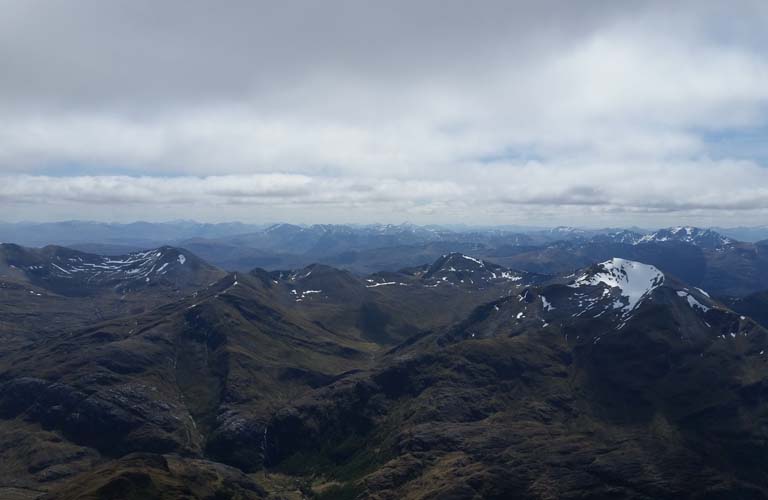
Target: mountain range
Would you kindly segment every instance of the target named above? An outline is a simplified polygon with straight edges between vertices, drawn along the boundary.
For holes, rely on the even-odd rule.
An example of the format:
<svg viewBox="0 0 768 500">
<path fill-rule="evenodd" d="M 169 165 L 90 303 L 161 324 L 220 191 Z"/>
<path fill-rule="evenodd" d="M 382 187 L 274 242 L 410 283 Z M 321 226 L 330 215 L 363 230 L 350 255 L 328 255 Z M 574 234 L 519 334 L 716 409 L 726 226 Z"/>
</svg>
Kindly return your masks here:
<svg viewBox="0 0 768 500">
<path fill-rule="evenodd" d="M 221 224 L 203 224 L 195 222 L 114 224 L 76 222 L 33 224 L 0 224 L 0 240 L 29 246 L 62 245 L 88 253 L 118 256 L 164 246 L 184 248 L 215 266 L 230 271 L 246 272 L 257 267 L 269 270 L 296 269 L 317 263 L 348 270 L 360 276 L 382 271 L 393 271 L 434 261 L 442 255 L 457 252 L 475 256 L 509 267 L 541 274 L 554 274 L 570 271 L 614 256 L 649 263 L 722 297 L 737 297 L 762 291 L 768 271 L 764 253 L 768 240 L 744 241 L 729 235 L 730 231 L 681 226 L 649 231 L 636 228 L 595 230 L 566 227 L 546 229 L 505 227 L 483 228 L 402 225 L 319 225 L 305 226 L 278 224 L 263 227 L 237 223 Z M 752 237 L 759 234 L 760 228 L 752 228 Z M 744 234 L 744 227 L 735 233 Z"/>
<path fill-rule="evenodd" d="M 643 233 L 631 230 L 591 233 L 563 228 L 513 237 L 492 229 L 463 240 L 439 228 L 371 227 L 363 229 L 279 226 L 229 240 L 232 245 L 258 240 L 264 251 L 290 247 L 306 256 L 323 247 L 329 254 L 354 247 L 403 264 L 371 272 L 319 263 L 286 268 L 221 269 L 186 247 L 164 246 L 105 255 L 51 244 L 38 249 L 5 242 L 0 250 L 0 497 L 14 499 L 211 498 L 537 499 L 574 498 L 768 498 L 768 481 L 762 464 L 768 450 L 768 342 L 764 245 L 737 241 L 712 230 L 682 227 Z M 461 248 L 426 259 L 433 251 L 453 246 Z"/>
</svg>

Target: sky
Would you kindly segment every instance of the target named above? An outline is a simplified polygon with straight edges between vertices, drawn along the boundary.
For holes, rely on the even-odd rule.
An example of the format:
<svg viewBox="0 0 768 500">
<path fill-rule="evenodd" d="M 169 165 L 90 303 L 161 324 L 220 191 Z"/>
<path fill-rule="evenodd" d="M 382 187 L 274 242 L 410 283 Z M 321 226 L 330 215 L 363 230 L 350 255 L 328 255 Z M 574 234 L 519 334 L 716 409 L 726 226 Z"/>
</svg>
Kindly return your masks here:
<svg viewBox="0 0 768 500">
<path fill-rule="evenodd" d="M 454 0 L 324 1 L 76 0 L 70 1 L 0 0 L 0 220 L 176 220 L 319 223 L 385 222 L 609 226 L 750 225 L 768 222 L 768 1 L 566 1 Z"/>
</svg>

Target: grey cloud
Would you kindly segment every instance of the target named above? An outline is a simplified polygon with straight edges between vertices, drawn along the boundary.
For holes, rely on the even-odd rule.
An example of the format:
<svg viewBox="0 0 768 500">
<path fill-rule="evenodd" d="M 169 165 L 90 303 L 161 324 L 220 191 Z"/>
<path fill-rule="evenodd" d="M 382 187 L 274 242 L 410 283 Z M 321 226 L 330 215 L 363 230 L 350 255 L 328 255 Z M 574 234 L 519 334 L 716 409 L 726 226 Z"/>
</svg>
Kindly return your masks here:
<svg viewBox="0 0 768 500">
<path fill-rule="evenodd" d="M 276 96 L 288 84 L 335 75 L 392 80 L 439 76 L 450 77 L 472 66 L 481 67 L 490 56 L 544 49 L 552 36 L 559 42 L 587 32 L 619 10 L 597 2 L 508 2 L 492 0 L 471 8 L 459 0 L 379 3 L 342 0 L 319 2 L 289 0 L 282 2 L 235 0 L 225 3 L 206 1 L 81 0 L 71 3 L 25 0 L 3 2 L 3 15 L 0 21 L 0 63 L 7 71 L 4 81 L 6 103 L 47 101 L 65 108 L 75 106 L 111 107 L 116 104 L 152 106 L 203 100 L 241 100 L 266 91 Z"/>
<path fill-rule="evenodd" d="M 536 207 L 569 207 L 586 214 L 591 210 L 679 212 L 689 210 L 727 210 L 744 211 L 768 209 L 768 170 L 747 162 L 709 162 L 680 164 L 632 165 L 626 175 L 612 175 L 610 167 L 602 165 L 570 165 L 566 168 L 548 165 L 509 165 L 502 171 L 489 171 L 472 181 L 428 181 L 387 178 L 309 176 L 297 174 L 267 174 L 184 177 L 78 176 L 73 177 L 11 176 L 0 178 L 0 202 L 7 204 L 33 201 L 54 206 L 61 202 L 87 204 L 140 204 L 148 207 L 179 204 L 283 205 L 296 208 L 321 204 L 346 207 L 374 204 L 383 210 L 435 206 L 460 208 L 476 214 L 508 205 Z"/>
<path fill-rule="evenodd" d="M 0 64 L 4 69 L 2 103 L 6 106 L 50 104 L 65 109 L 84 108 L 95 112 L 117 108 L 126 113 L 205 102 L 249 103 L 266 110 L 275 100 L 282 106 L 297 95 L 285 89 L 305 89 L 314 82 L 379 81 L 398 87 L 405 83 L 474 80 L 503 65 L 525 67 L 532 61 L 549 58 L 593 35 L 616 26 L 628 31 L 660 24 L 662 30 L 689 31 L 736 42 L 764 40 L 765 4 L 759 1 L 723 2 L 621 2 L 513 1 L 491 0 L 475 5 L 458 0 L 391 1 L 386 3 L 339 0 L 320 2 L 289 0 L 281 2 L 233 0 L 223 4 L 207 0 L 153 2 L 148 0 L 49 2 L 41 0 L 4 0 L 0 28 Z"/>
<path fill-rule="evenodd" d="M 347 0 L 270 2 L 235 0 L 222 4 L 202 0 L 153 2 L 146 0 L 47 2 L 40 0 L 0 0 L 0 175 L 0 208 L 12 219 L 46 211 L 19 207 L 37 205 L 88 215 L 92 206 L 126 205 L 134 215 L 144 206 L 182 211 L 188 205 L 202 218 L 220 216 L 248 218 L 248 207 L 280 207 L 286 217 L 344 217 L 347 206 L 372 219 L 414 214 L 425 218 L 594 217 L 613 214 L 670 213 L 704 217 L 765 210 L 767 180 L 756 151 L 740 148 L 738 163 L 710 144 L 712 135 L 738 135 L 768 123 L 768 7 L 761 1 L 605 2 L 514 2 L 495 0 L 474 4 L 458 0 L 378 3 Z"/>
</svg>

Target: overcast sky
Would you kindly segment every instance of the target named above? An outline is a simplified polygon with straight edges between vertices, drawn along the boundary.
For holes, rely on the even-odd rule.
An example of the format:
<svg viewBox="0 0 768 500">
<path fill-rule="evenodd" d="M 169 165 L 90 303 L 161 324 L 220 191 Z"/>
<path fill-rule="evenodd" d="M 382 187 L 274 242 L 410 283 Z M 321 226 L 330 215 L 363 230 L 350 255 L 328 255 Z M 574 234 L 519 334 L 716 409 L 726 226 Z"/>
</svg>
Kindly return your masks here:
<svg viewBox="0 0 768 500">
<path fill-rule="evenodd" d="M 403 222 L 430 223 L 620 225 L 662 226 L 680 223 L 727 225 L 768 223 L 768 1 L 675 2 L 392 0 L 309 1 L 83 0 L 0 0 L 0 220 L 165 220 L 176 219 L 309 222 Z"/>
</svg>

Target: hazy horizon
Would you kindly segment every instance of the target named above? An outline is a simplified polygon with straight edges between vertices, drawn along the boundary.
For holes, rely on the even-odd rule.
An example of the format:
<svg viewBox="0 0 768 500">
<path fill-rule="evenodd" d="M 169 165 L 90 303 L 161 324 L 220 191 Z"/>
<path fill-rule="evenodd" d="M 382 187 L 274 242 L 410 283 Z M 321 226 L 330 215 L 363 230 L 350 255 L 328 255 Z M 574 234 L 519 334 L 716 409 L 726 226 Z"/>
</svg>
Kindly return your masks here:
<svg viewBox="0 0 768 500">
<path fill-rule="evenodd" d="M 463 229 L 471 230 L 476 229 L 504 229 L 518 231 L 536 231 L 563 228 L 571 228 L 581 230 L 607 230 L 614 229 L 621 230 L 654 231 L 660 229 L 680 227 L 695 227 L 705 229 L 748 229 L 767 228 L 768 224 L 701 225 L 693 224 L 675 224 L 664 226 L 643 226 L 631 224 L 621 225 L 597 225 L 579 224 L 575 225 L 563 224 L 550 225 L 542 224 L 502 224 L 442 223 L 418 223 L 411 221 L 385 222 L 378 221 L 364 222 L 325 222 L 321 221 L 311 222 L 301 222 L 286 220 L 251 221 L 233 220 L 208 221 L 193 219 L 167 219 L 149 220 L 141 219 L 122 221 L 90 219 L 25 220 L 12 221 L 0 219 L 0 224 L 21 225 L 52 224 L 98 224 L 124 226 L 133 224 L 180 225 L 188 224 L 193 225 L 238 225 L 266 228 L 279 225 L 293 225 L 303 227 L 309 227 L 317 225 L 362 227 L 381 226 L 413 226 L 421 228 L 432 227 L 459 231 Z"/>
</svg>

